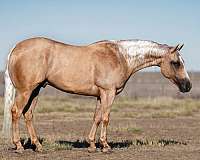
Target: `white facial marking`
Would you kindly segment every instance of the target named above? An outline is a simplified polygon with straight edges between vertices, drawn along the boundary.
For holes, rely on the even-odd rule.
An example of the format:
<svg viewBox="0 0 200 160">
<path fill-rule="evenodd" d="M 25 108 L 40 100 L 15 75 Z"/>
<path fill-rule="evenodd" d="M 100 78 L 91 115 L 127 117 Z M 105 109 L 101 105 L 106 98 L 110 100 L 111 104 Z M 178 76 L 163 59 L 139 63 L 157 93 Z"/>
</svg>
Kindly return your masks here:
<svg viewBox="0 0 200 160">
<path fill-rule="evenodd" d="M 181 62 L 181 64 L 182 62 L 184 66 L 184 62 L 181 56 L 179 54 L 179 58 Z"/>
<path fill-rule="evenodd" d="M 184 70 L 185 73 L 184 73 L 186 76 L 186 78 L 190 79 L 185 67 L 183 59 L 180 54 L 179 56 L 180 62 L 183 64 Z"/>
</svg>

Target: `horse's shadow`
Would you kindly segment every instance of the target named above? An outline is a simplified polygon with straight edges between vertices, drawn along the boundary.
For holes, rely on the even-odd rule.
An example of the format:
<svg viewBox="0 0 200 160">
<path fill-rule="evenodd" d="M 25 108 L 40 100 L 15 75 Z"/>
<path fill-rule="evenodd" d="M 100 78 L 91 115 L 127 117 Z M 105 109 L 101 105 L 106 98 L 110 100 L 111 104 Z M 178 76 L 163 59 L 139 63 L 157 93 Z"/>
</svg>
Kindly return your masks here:
<svg viewBox="0 0 200 160">
<path fill-rule="evenodd" d="M 147 140 L 135 139 L 137 140 L 126 140 L 118 142 L 113 142 L 113 141 L 108 143 L 112 149 L 119 149 L 128 148 L 131 146 L 148 146 L 156 145 L 160 146 L 175 145 L 187 145 L 187 143 L 186 142 L 178 141 L 171 139 L 160 139 L 155 141 Z M 60 140 L 52 142 L 54 143 L 47 144 L 51 146 L 55 149 L 82 149 L 87 148 L 89 147 L 89 143 L 85 140 L 68 141 L 64 140 Z M 35 150 L 36 148 L 36 146 L 32 144 L 30 138 L 28 139 L 21 139 L 21 142 L 25 150 L 26 149 L 30 149 Z M 43 138 L 39 138 L 39 142 L 43 145 L 45 145 L 45 143 L 49 143 Z M 100 142 L 97 142 L 96 145 L 97 148 L 101 148 Z"/>
<path fill-rule="evenodd" d="M 71 146 L 71 148 L 75 148 L 79 149 L 83 148 L 87 148 L 89 147 L 89 143 L 85 140 L 68 141 L 64 140 L 58 140 L 53 143 L 65 146 Z M 127 148 L 133 144 L 133 142 L 129 140 L 124 140 L 126 141 L 114 142 L 109 142 L 110 147 L 114 149 L 115 148 Z M 30 149 L 35 150 L 36 148 L 36 146 L 32 144 L 30 138 L 26 139 L 21 139 L 21 142 L 25 150 L 26 149 Z M 97 148 L 101 148 L 101 146 L 100 142 L 96 142 L 98 143 L 95 143 Z M 42 145 L 45 139 L 43 138 L 39 138 L 39 141 Z"/>
<path fill-rule="evenodd" d="M 71 148 L 87 148 L 89 147 L 89 143 L 85 140 L 81 141 L 80 140 L 74 141 L 68 141 L 60 140 L 55 142 L 62 145 L 69 145 L 73 147 Z M 115 148 L 127 148 L 134 143 L 131 142 L 133 141 L 125 140 L 127 141 L 115 142 L 111 142 L 107 143 L 111 146 L 110 147 L 114 149 Z M 98 143 L 95 143 L 97 148 L 101 148 L 102 147 L 100 143 L 101 142 L 96 142 Z"/>
</svg>

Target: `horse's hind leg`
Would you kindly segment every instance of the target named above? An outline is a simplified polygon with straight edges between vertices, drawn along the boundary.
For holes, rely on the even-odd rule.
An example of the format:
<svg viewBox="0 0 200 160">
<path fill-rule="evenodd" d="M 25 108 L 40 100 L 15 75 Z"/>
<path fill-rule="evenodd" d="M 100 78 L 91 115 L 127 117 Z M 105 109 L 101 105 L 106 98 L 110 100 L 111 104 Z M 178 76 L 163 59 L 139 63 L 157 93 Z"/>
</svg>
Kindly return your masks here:
<svg viewBox="0 0 200 160">
<path fill-rule="evenodd" d="M 16 151 L 18 152 L 22 152 L 23 148 L 21 142 L 20 142 L 19 125 L 19 120 L 22 114 L 22 112 L 25 106 L 28 102 L 29 98 L 31 94 L 31 91 L 29 90 L 26 90 L 22 91 L 18 91 L 18 94 L 16 98 L 13 106 L 11 110 L 12 114 L 12 127 L 13 139 L 12 139 L 14 144 L 16 145 Z"/>
<path fill-rule="evenodd" d="M 42 150 L 42 146 L 39 141 L 37 137 L 36 132 L 34 128 L 32 120 L 33 118 L 33 112 L 35 108 L 38 98 L 39 90 L 40 90 L 40 86 L 38 86 L 32 93 L 30 97 L 29 101 L 25 108 L 24 107 L 23 113 L 25 120 L 27 129 L 31 139 L 31 143 L 36 145 L 36 151 L 37 151 L 41 152 Z"/>
</svg>

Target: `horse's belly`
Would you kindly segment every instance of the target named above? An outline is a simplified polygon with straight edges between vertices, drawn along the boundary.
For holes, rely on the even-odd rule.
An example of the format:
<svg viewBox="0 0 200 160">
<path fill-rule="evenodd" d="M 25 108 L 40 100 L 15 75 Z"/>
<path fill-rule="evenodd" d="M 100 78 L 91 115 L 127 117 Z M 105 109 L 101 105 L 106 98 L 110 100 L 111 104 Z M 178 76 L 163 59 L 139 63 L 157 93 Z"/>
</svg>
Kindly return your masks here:
<svg viewBox="0 0 200 160">
<path fill-rule="evenodd" d="M 60 82 L 62 83 L 57 82 L 55 83 L 50 81 L 50 85 L 51 85 L 63 91 L 70 93 L 84 95 L 95 96 L 99 96 L 99 92 L 98 87 L 92 84 L 86 84 L 66 81 L 64 83 Z"/>
<path fill-rule="evenodd" d="M 99 96 L 99 91 L 97 86 L 93 85 L 89 85 L 87 86 L 83 86 L 71 87 L 67 87 L 65 91 L 71 93 L 84 95 L 95 96 Z"/>
</svg>

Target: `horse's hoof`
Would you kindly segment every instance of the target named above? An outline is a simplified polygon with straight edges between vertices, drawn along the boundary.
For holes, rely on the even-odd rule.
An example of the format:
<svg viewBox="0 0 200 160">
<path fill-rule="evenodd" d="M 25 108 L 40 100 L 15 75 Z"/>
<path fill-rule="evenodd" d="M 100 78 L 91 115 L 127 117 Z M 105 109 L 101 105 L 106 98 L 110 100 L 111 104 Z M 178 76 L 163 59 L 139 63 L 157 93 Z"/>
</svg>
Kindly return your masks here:
<svg viewBox="0 0 200 160">
<path fill-rule="evenodd" d="M 22 154 L 24 150 L 24 148 L 22 147 L 18 148 L 15 150 L 15 154 L 16 153 Z"/>
<path fill-rule="evenodd" d="M 88 147 L 88 152 L 91 153 L 95 153 L 96 151 L 96 147 Z"/>
<path fill-rule="evenodd" d="M 43 150 L 42 145 L 37 145 L 35 151 L 38 152 L 42 152 Z"/>
<path fill-rule="evenodd" d="M 103 153 L 108 153 L 106 154 L 112 153 L 112 149 L 109 147 L 103 147 L 102 150 Z"/>
<path fill-rule="evenodd" d="M 36 148 L 35 151 L 38 152 L 42 152 L 44 150 L 41 148 Z"/>
</svg>

